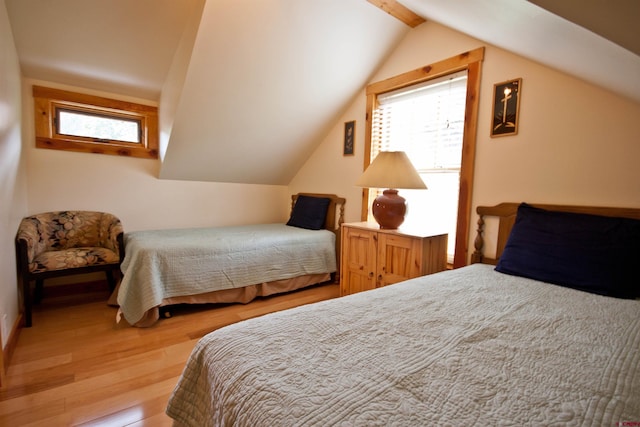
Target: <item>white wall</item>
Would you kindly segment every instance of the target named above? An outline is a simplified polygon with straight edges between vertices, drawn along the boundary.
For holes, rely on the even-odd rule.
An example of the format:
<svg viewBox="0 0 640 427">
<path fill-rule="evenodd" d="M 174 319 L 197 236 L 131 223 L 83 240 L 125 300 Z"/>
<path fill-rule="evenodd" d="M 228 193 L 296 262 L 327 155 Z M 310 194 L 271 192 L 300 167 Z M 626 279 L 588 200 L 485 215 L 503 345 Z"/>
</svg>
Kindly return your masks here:
<svg viewBox="0 0 640 427">
<path fill-rule="evenodd" d="M 174 55 L 171 65 L 161 91 L 159 110 L 159 152 L 161 160 L 164 159 L 168 146 L 175 117 L 182 95 L 185 79 L 198 30 L 204 4 L 206 0 L 200 0 L 194 10 L 186 26 Z"/>
<path fill-rule="evenodd" d="M 22 159 L 21 140 L 21 112 L 20 69 L 4 0 L 0 0 L 0 255 L 0 324 L 2 324 L 2 348 L 4 348 L 10 331 L 18 316 L 17 298 L 17 285 L 15 261 L 14 238 L 20 220 L 26 211 L 25 167 Z"/>
<path fill-rule="evenodd" d="M 433 63 L 481 46 L 486 46 L 481 82 L 473 206 L 495 204 L 503 201 L 640 207 L 640 169 L 637 165 L 640 158 L 640 105 L 567 75 L 479 41 L 433 22 L 428 22 L 412 30 L 372 79 L 372 83 Z M 292 192 L 304 188 L 334 192 L 348 197 L 346 221 L 360 221 L 361 190 L 353 185 L 363 168 L 365 104 L 364 89 L 290 184 Z M 516 136 L 489 138 L 492 108 L 493 84 L 522 77 L 519 132 Z M 353 119 L 357 120 L 355 156 L 342 158 L 342 123 Z M 473 214 L 469 247 L 473 248 L 476 218 Z"/>
<path fill-rule="evenodd" d="M 353 185 L 362 173 L 363 169 L 364 150 L 363 146 L 365 126 L 364 116 L 366 95 L 362 91 L 330 131 L 323 141 L 290 183 L 289 188 L 291 193 L 305 192 L 324 193 L 331 193 L 346 198 L 345 211 L 345 222 L 360 221 L 362 189 Z M 356 120 L 354 146 L 354 155 L 343 156 L 344 122 Z"/>
<path fill-rule="evenodd" d="M 26 125 L 24 143 L 28 161 L 28 214 L 54 210 L 76 209 L 105 211 L 113 213 L 120 218 L 126 231 L 161 228 L 229 225 L 284 221 L 288 212 L 289 194 L 286 186 L 273 186 L 167 180 L 157 179 L 160 160 L 130 158 L 126 157 L 35 148 L 33 120 L 33 99 L 30 95 L 33 84 L 66 89 L 81 90 L 51 83 L 25 79 L 24 114 Z M 83 90 L 88 93 L 109 96 L 113 95 Z M 146 102 L 138 99 L 122 98 L 126 100 Z"/>
</svg>

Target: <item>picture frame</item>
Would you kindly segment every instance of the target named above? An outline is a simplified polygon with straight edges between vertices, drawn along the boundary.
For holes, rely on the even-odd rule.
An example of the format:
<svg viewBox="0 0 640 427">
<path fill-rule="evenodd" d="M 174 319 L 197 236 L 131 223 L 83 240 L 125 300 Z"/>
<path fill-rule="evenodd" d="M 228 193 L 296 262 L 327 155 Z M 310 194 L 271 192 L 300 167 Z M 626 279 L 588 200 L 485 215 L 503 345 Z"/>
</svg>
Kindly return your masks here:
<svg viewBox="0 0 640 427">
<path fill-rule="evenodd" d="M 344 130 L 343 151 L 343 155 L 346 156 L 350 155 L 354 155 L 355 135 L 355 128 L 356 120 L 351 120 L 353 121 L 348 121 L 344 123 Z"/>
<path fill-rule="evenodd" d="M 518 133 L 519 112 L 522 84 L 522 78 L 514 79 L 494 84 L 491 131 L 490 136 L 495 137 L 514 135 Z"/>
</svg>

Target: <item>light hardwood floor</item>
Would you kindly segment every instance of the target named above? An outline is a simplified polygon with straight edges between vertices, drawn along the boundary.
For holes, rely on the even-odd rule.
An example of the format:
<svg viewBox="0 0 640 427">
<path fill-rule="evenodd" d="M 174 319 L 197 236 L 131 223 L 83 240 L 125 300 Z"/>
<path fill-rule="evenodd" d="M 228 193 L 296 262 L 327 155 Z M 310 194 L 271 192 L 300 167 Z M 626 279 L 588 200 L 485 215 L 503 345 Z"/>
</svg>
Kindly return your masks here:
<svg viewBox="0 0 640 427">
<path fill-rule="evenodd" d="M 338 284 L 326 284 L 283 295 L 259 299 L 248 304 L 220 305 L 204 308 L 183 307 L 173 310 L 171 318 L 163 319 L 152 328 L 132 328 L 125 323 L 115 324 L 116 309 L 105 304 L 109 294 L 100 288 L 53 298 L 45 298 L 33 312 L 33 327 L 22 329 L 15 352 L 9 366 L 5 386 L 0 391 L 0 426 L 171 426 L 171 420 L 164 413 L 167 401 L 197 340 L 209 332 L 229 324 L 275 311 L 337 297 L 339 293 Z"/>
</svg>

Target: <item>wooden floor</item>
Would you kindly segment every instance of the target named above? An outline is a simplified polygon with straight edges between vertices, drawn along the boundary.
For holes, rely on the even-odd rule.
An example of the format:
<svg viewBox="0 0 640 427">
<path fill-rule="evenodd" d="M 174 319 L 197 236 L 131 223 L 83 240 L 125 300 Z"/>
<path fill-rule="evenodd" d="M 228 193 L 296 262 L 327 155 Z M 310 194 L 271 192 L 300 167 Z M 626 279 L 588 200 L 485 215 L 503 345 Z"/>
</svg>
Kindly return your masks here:
<svg viewBox="0 0 640 427">
<path fill-rule="evenodd" d="M 117 309 L 106 304 L 108 294 L 105 290 L 44 299 L 33 315 L 33 327 L 22 329 L 15 352 L 9 366 L 5 387 L 0 390 L 0 426 L 171 426 L 171 419 L 164 414 L 167 401 L 197 340 L 209 332 L 229 324 L 270 312 L 336 297 L 339 293 L 337 284 L 318 286 L 284 295 L 260 299 L 245 305 L 222 305 L 203 307 L 180 307 L 172 311 L 172 318 L 163 319 L 151 328 L 132 328 L 125 323 L 116 324 L 115 319 Z"/>
</svg>

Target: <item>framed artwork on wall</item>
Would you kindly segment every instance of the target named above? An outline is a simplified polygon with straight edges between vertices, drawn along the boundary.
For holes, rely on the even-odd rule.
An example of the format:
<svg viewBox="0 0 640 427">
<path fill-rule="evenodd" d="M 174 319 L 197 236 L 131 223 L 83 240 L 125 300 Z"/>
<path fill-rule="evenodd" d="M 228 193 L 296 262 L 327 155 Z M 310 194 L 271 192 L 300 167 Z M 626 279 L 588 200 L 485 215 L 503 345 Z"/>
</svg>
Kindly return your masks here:
<svg viewBox="0 0 640 427">
<path fill-rule="evenodd" d="M 343 155 L 354 155 L 355 126 L 355 120 L 353 121 L 349 121 L 344 123 L 344 134 L 343 151 Z"/>
<path fill-rule="evenodd" d="M 517 134 L 518 130 L 519 108 L 522 82 L 522 78 L 515 79 L 495 84 L 494 88 L 492 118 L 491 133 L 490 137 L 495 137 L 513 135 Z"/>
</svg>

